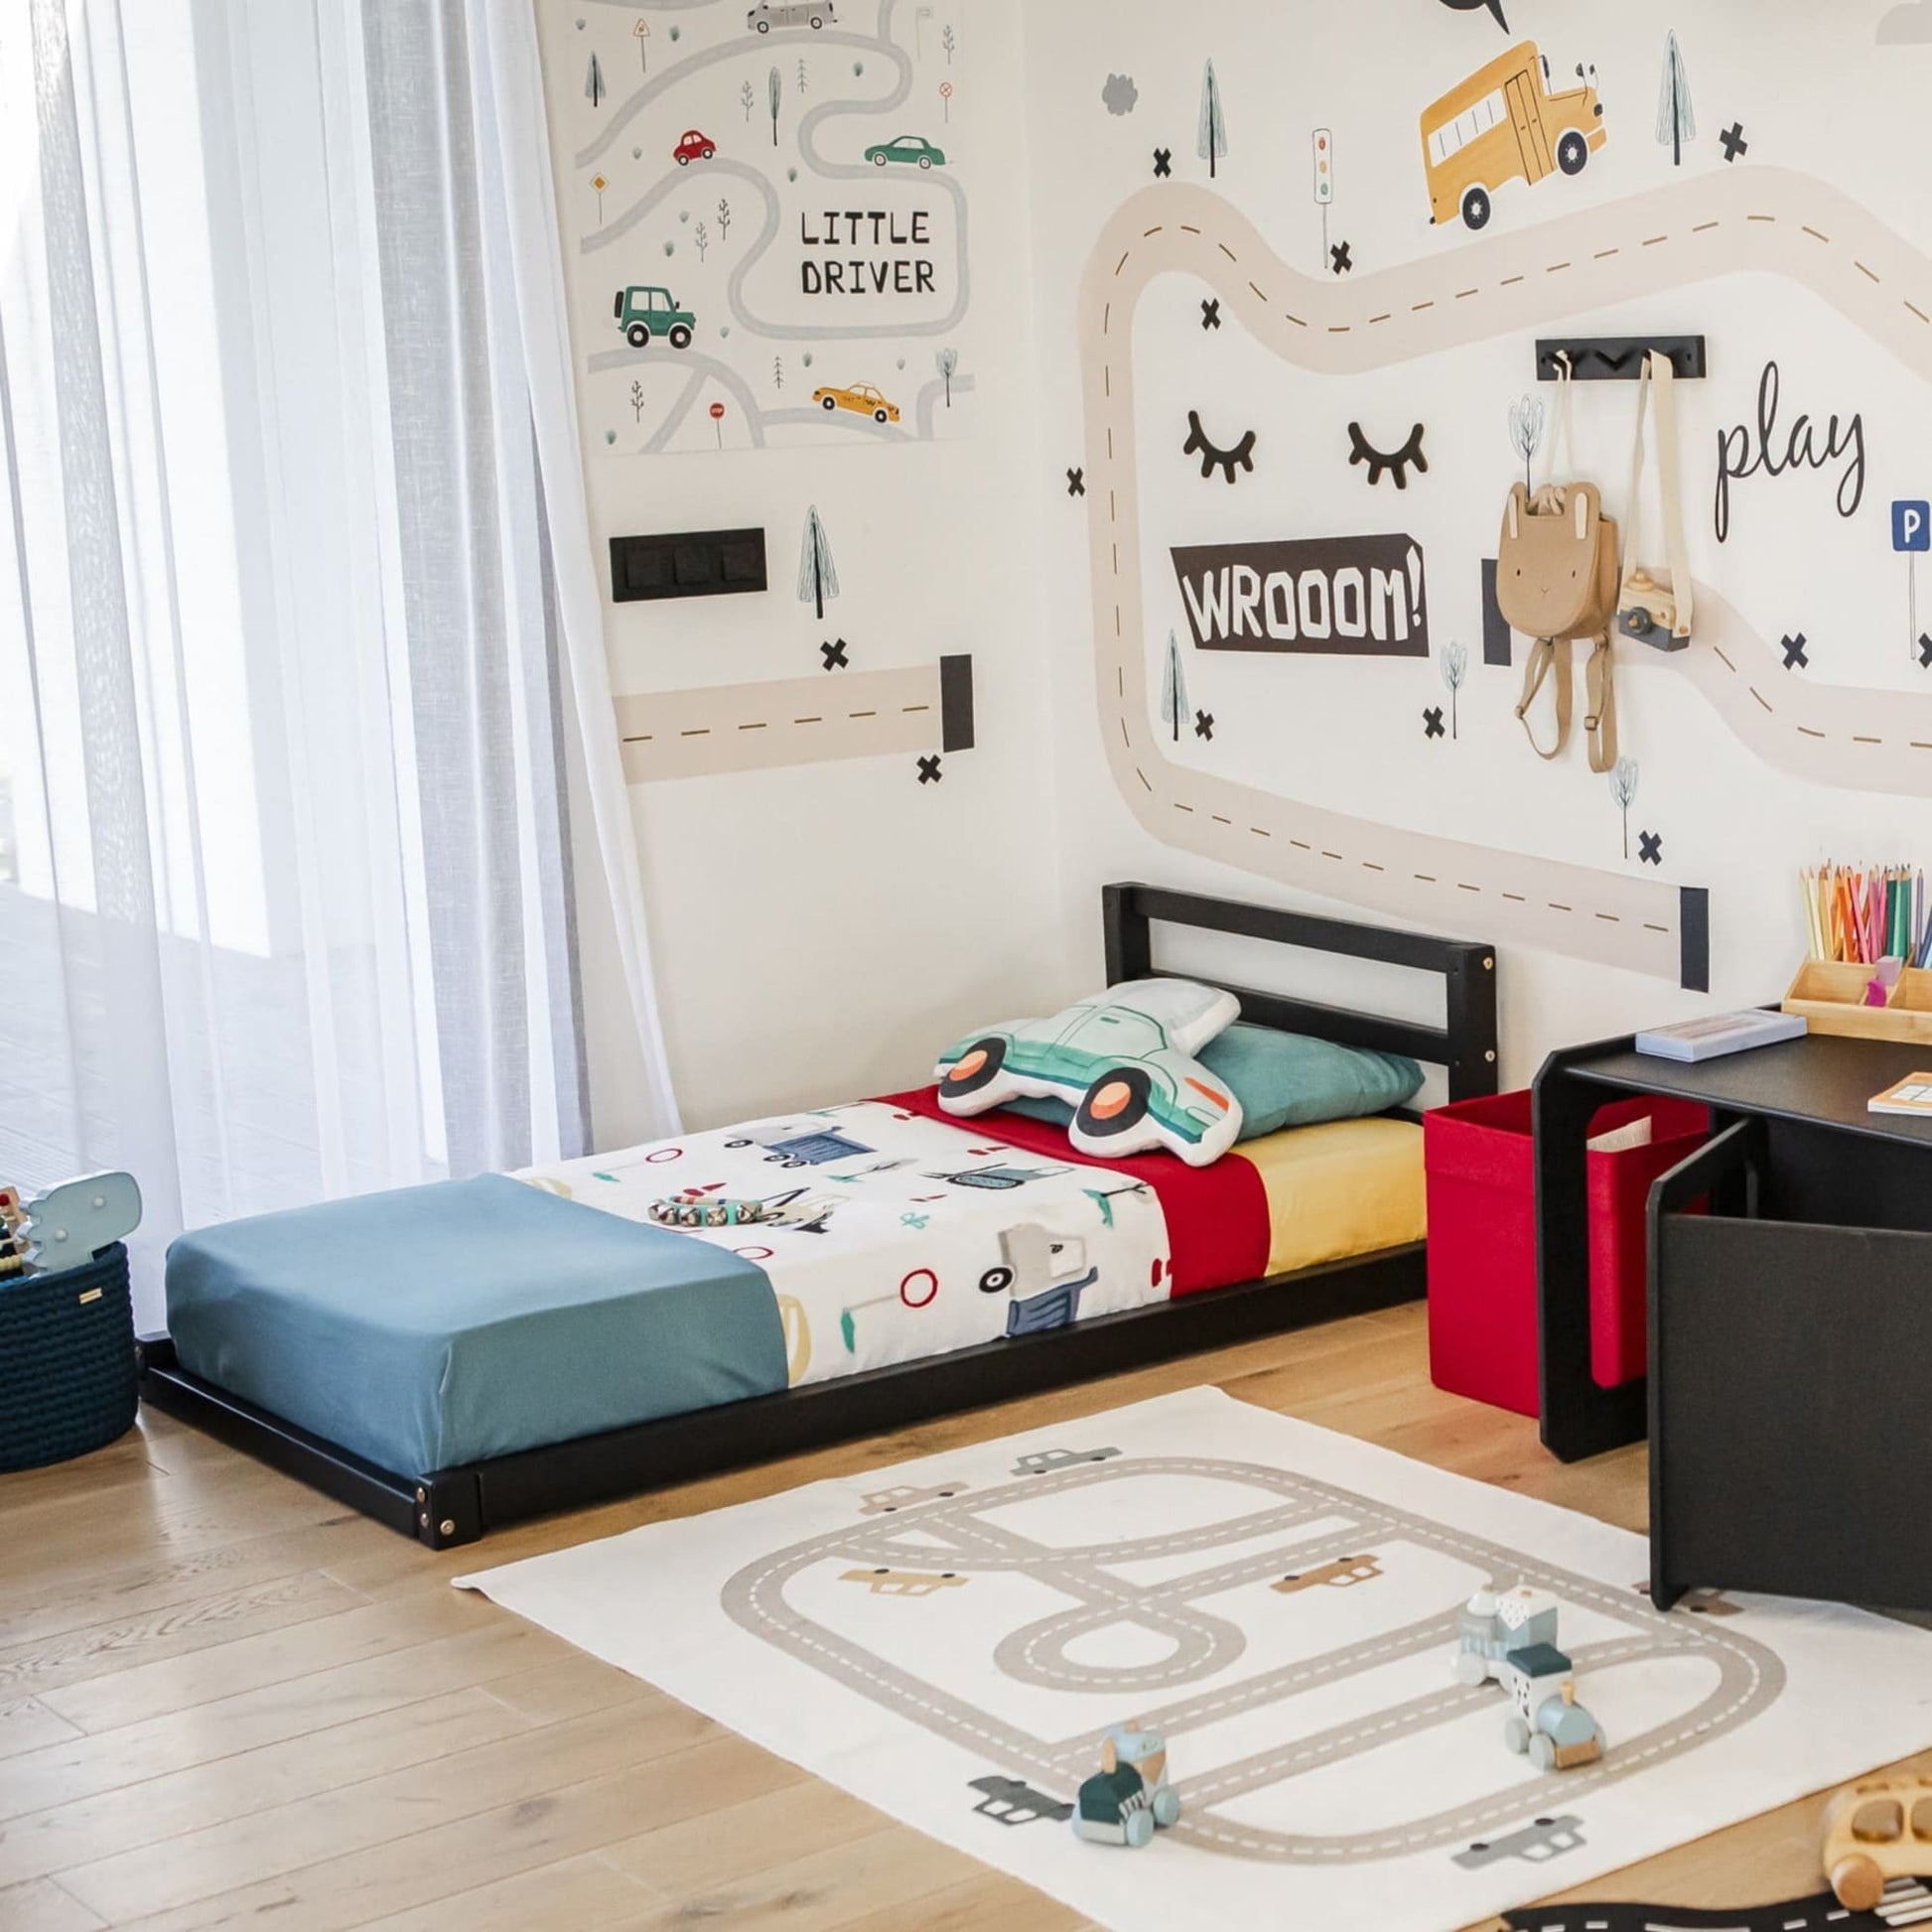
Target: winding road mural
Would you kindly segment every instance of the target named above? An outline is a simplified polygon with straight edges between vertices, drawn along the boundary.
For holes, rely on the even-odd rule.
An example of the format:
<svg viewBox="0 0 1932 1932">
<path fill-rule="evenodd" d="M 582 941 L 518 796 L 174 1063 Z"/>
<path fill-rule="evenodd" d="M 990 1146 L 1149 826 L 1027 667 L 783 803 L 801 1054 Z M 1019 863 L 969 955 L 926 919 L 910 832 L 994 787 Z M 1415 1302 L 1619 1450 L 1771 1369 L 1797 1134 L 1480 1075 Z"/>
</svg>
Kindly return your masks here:
<svg viewBox="0 0 1932 1932">
<path fill-rule="evenodd" d="M 1844 194 L 1799 173 L 1760 169 L 1703 177 L 1346 282 L 1317 283 L 1283 262 L 1241 213 L 1212 192 L 1179 183 L 1146 189 L 1117 210 L 1093 251 L 1082 289 L 1080 333 L 1098 701 L 1110 772 L 1133 813 L 1158 841 L 1299 888 L 1416 921 L 1625 968 L 1701 990 L 1709 985 L 1709 910 L 1705 893 L 1344 815 L 1178 764 L 1164 754 L 1149 705 L 1133 343 L 1140 298 L 1164 274 L 1196 277 L 1269 351 L 1313 373 L 1352 375 L 1625 301 L 1635 273 L 1653 290 L 1753 270 L 1805 285 L 1918 376 L 1932 382 L 1932 262 Z M 1697 603 L 1714 621 L 1658 674 L 1686 675 L 1729 730 L 1770 764 L 1833 786 L 1932 795 L 1932 699 L 1790 679 L 1736 612 L 1702 584 Z"/>
</svg>

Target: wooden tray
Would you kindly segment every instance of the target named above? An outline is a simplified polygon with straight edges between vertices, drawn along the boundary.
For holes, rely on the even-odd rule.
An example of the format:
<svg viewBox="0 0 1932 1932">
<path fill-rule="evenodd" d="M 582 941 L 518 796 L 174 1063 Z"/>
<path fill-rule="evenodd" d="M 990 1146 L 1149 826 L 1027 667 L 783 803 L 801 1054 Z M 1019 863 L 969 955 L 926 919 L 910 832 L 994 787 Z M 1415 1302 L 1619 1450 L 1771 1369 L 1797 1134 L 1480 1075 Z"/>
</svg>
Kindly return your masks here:
<svg viewBox="0 0 1932 1932">
<path fill-rule="evenodd" d="M 1877 970 L 1872 967 L 1807 959 L 1800 967 L 1781 1005 L 1782 1012 L 1804 1016 L 1812 1033 L 1932 1043 L 1932 970 L 1905 969 L 1884 1008 L 1863 1005 L 1865 989 Z"/>
</svg>

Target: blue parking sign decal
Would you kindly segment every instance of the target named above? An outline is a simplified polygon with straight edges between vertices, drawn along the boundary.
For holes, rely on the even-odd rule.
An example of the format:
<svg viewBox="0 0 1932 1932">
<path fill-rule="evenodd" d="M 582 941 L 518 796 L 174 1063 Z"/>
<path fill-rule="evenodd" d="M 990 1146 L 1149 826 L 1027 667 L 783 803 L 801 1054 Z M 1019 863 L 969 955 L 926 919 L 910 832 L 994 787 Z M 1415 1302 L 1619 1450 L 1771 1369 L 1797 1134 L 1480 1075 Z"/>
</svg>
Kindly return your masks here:
<svg viewBox="0 0 1932 1932">
<path fill-rule="evenodd" d="M 1899 500 L 1892 503 L 1892 537 L 1894 550 L 1901 552 L 1932 552 L 1932 503 L 1920 500 Z"/>
</svg>

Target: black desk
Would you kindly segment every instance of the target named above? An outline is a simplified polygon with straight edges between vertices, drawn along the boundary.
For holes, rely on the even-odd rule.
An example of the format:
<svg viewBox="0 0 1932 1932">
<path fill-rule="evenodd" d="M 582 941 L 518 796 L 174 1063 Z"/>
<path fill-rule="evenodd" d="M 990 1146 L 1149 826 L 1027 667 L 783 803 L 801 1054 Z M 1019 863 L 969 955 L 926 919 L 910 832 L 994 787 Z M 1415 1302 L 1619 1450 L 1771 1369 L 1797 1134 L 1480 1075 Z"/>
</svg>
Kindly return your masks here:
<svg viewBox="0 0 1932 1932">
<path fill-rule="evenodd" d="M 1653 1594 L 1661 1607 L 1693 1585 L 1752 1588 L 1904 1607 L 1932 1608 L 1932 1538 L 1923 1514 L 1925 1471 L 1932 1462 L 1932 1122 L 1868 1113 L 1869 1097 L 1932 1061 L 1932 1046 L 1814 1035 L 1691 1066 L 1635 1054 L 1627 1037 L 1561 1051 L 1548 1060 L 1534 1083 L 1543 1443 L 1570 1461 L 1651 1436 Z M 1652 1190 L 1649 1381 L 1604 1391 L 1590 1377 L 1585 1147 L 1590 1121 L 1602 1104 L 1634 1093 L 1677 1096 L 1712 1108 L 1717 1139 Z M 1683 1211 L 1708 1200 L 1709 1215 Z"/>
</svg>

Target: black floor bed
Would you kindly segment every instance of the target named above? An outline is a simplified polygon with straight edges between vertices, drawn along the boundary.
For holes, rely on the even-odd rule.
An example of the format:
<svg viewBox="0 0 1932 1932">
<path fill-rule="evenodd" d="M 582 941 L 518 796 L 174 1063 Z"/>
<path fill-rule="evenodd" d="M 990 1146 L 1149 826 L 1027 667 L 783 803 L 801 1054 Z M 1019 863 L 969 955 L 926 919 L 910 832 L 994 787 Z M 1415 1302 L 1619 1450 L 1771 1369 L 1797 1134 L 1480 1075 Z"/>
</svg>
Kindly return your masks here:
<svg viewBox="0 0 1932 1932">
<path fill-rule="evenodd" d="M 469 1543 L 493 1528 L 1060 1386 L 1419 1299 L 1425 1294 L 1425 1248 L 1414 1243 L 1284 1276 L 1225 1287 L 1133 1311 L 454 1468 L 419 1474 L 386 1470 L 228 1394 L 181 1368 L 166 1335 L 142 1340 L 142 1400 L 214 1435 L 435 1549 Z M 1497 1090 L 1495 949 L 1130 884 L 1103 891 L 1108 983 L 1153 976 L 1155 923 L 1221 933 L 1441 976 L 1446 1018 L 1439 1028 L 1234 987 L 1249 1022 L 1413 1057 L 1447 1067 L 1452 1100 Z"/>
</svg>

